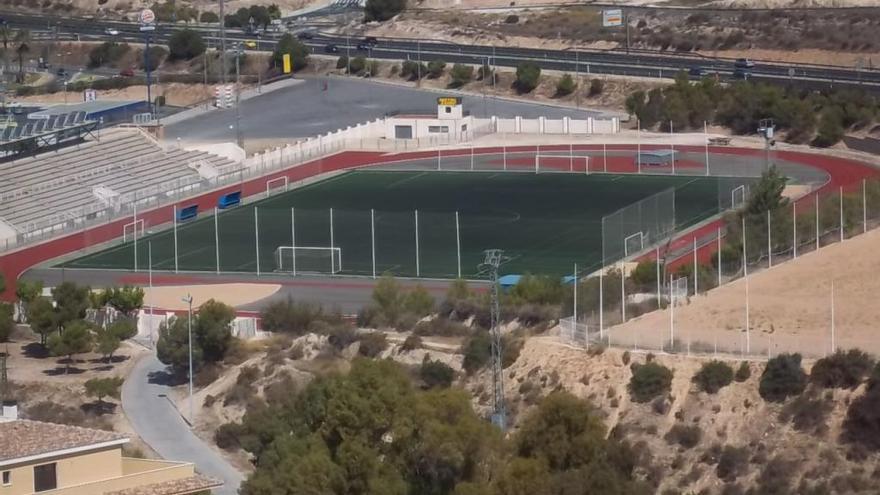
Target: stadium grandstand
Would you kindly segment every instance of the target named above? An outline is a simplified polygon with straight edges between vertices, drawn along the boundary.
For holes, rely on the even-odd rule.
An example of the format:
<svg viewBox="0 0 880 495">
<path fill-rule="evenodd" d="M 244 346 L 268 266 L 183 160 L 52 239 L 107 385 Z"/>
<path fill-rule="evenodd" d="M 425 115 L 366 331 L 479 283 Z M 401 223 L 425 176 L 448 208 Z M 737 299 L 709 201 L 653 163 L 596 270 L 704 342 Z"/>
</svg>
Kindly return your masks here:
<svg viewBox="0 0 880 495">
<path fill-rule="evenodd" d="M 232 160 L 206 152 L 164 148 L 148 134 L 136 128 L 120 128 L 102 132 L 99 140 L 90 140 L 78 145 L 0 165 L 0 248 L 11 247 L 75 228 L 83 227 L 133 209 L 135 204 L 145 207 L 157 204 L 160 199 L 191 193 L 212 185 L 218 176 L 234 173 L 242 166 Z"/>
</svg>

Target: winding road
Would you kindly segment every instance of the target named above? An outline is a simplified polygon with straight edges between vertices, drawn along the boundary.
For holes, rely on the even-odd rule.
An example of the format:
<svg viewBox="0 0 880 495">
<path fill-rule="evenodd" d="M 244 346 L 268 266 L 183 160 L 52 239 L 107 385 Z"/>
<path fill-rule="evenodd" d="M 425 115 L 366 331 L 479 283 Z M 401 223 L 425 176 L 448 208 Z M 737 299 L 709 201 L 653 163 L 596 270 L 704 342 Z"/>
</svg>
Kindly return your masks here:
<svg viewBox="0 0 880 495">
<path fill-rule="evenodd" d="M 172 390 L 165 382 L 165 366 L 151 353 L 140 360 L 126 380 L 122 389 L 122 407 L 137 434 L 164 459 L 193 462 L 200 473 L 215 478 L 223 480 L 224 486 L 213 491 L 217 495 L 235 495 L 245 477 L 208 445 L 195 435 L 166 396 Z"/>
</svg>

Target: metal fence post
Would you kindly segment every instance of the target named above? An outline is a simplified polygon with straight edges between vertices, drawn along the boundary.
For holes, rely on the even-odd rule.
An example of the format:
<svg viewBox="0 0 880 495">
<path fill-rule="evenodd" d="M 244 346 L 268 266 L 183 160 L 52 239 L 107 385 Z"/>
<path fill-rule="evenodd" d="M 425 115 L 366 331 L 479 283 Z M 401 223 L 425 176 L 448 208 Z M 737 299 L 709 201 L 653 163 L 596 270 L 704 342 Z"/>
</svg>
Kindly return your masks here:
<svg viewBox="0 0 880 495">
<path fill-rule="evenodd" d="M 698 271 L 697 248 L 697 239 L 695 233 L 693 240 L 693 261 L 694 283 L 694 295 L 696 296 L 698 293 Z"/>
<path fill-rule="evenodd" d="M 796 205 L 796 201 L 792 201 L 792 206 L 793 206 L 792 210 L 793 230 L 793 258 L 796 259 L 797 257 L 797 218 Z"/>
<path fill-rule="evenodd" d="M 291 234 L 292 256 L 292 270 L 293 276 L 296 276 L 296 249 L 295 226 L 295 208 L 291 207 Z M 331 257 L 333 256 L 331 251 Z"/>
<path fill-rule="evenodd" d="M 458 278 L 462 278 L 461 265 L 461 250 L 460 227 L 459 213 L 457 210 L 455 213 L 456 239 L 457 255 L 457 272 Z"/>
<path fill-rule="evenodd" d="M 863 233 L 867 233 L 867 220 L 866 197 L 866 179 L 863 179 L 862 185 L 863 199 L 862 203 L 863 209 Z"/>
<path fill-rule="evenodd" d="M 419 241 L 419 223 L 418 210 L 414 210 L 415 239 L 415 252 L 416 272 L 416 276 L 419 277 L 420 275 L 420 264 Z"/>
<path fill-rule="evenodd" d="M 722 228 L 718 227 L 717 232 L 717 284 L 720 288 L 722 281 L 722 267 L 721 244 L 721 229 Z"/>
<path fill-rule="evenodd" d="M 816 236 L 815 245 L 817 251 L 820 247 L 820 233 L 819 210 L 819 197 L 818 192 L 815 195 L 815 216 Z"/>
<path fill-rule="evenodd" d="M 771 231 L 771 213 L 768 208 L 767 215 L 767 232 L 768 238 L 767 242 L 768 252 L 768 268 L 772 268 L 772 254 Z"/>
<path fill-rule="evenodd" d="M 843 189 L 840 185 L 839 192 L 839 239 L 842 243 L 844 239 L 844 216 Z"/>
<path fill-rule="evenodd" d="M 621 261 L 621 307 L 622 323 L 626 323 L 626 309 L 625 296 L 626 298 L 625 291 L 625 265 L 623 261 Z"/>
<path fill-rule="evenodd" d="M 254 209 L 255 231 L 255 243 L 256 265 L 256 271 L 258 278 L 260 275 L 260 268 L 259 245 L 259 232 L 258 211 L 258 207 L 255 206 Z"/>
<path fill-rule="evenodd" d="M 370 209 L 371 221 L 371 247 L 372 269 L 372 276 L 375 280 L 376 276 L 376 256 L 375 233 L 375 214 L 374 209 Z"/>
<path fill-rule="evenodd" d="M 133 243 L 134 265 L 133 263 L 134 272 L 138 272 L 137 247 L 137 233 L 138 227 L 137 208 L 137 204 L 136 199 L 133 205 Z"/>
<path fill-rule="evenodd" d="M 173 207 L 173 234 L 174 256 L 174 270 L 177 274 L 179 270 L 178 259 L 178 246 L 177 223 L 177 217 L 178 219 L 177 210 L 177 206 L 176 203 Z"/>
<path fill-rule="evenodd" d="M 334 218 L 333 209 L 332 206 L 329 210 L 330 236 L 331 258 L 331 274 L 335 274 L 336 270 L 335 257 L 334 250 L 335 246 L 334 231 Z"/>
<path fill-rule="evenodd" d="M 220 258 L 219 237 L 218 218 L 219 210 L 216 206 L 214 209 L 214 218 L 215 240 L 215 249 L 216 269 L 216 273 L 219 274 L 220 272 Z"/>
</svg>

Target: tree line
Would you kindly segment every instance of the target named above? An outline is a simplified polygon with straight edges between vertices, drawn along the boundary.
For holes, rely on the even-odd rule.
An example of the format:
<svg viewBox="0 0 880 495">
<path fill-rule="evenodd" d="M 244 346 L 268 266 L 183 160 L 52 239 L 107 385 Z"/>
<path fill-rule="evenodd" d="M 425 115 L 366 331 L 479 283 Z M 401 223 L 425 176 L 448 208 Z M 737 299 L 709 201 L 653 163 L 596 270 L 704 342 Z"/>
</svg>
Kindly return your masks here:
<svg viewBox="0 0 880 495">
<path fill-rule="evenodd" d="M 762 119 L 772 119 L 786 141 L 794 143 L 809 143 L 815 146 L 826 147 L 837 143 L 847 131 L 864 128 L 876 120 L 880 110 L 880 101 L 874 96 L 862 90 L 838 89 L 819 91 L 806 90 L 792 86 L 784 86 L 746 81 L 723 84 L 708 76 L 695 83 L 691 82 L 687 74 L 682 72 L 676 76 L 674 84 L 648 91 L 638 90 L 628 96 L 625 103 L 628 114 L 638 117 L 641 128 L 668 131 L 702 130 L 705 122 L 726 126 L 737 134 L 752 134 L 756 132 Z"/>
</svg>

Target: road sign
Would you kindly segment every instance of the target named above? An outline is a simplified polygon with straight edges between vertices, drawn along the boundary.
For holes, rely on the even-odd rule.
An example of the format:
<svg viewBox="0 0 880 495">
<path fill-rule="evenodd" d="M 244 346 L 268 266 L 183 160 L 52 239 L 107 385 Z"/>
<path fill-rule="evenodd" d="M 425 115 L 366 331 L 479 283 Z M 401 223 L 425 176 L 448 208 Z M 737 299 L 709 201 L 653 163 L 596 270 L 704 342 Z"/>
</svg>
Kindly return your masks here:
<svg viewBox="0 0 880 495">
<path fill-rule="evenodd" d="M 89 102 L 96 101 L 97 99 L 97 94 L 95 90 L 93 89 L 86 89 L 83 93 L 83 101 L 85 102 Z"/>
<path fill-rule="evenodd" d="M 139 16 L 140 28 L 141 31 L 150 31 L 155 30 L 155 25 L 156 17 L 154 12 L 150 9 L 145 9 L 140 12 Z"/>
<path fill-rule="evenodd" d="M 289 54 L 283 54 L 283 73 L 287 74 L 291 72 L 291 55 Z"/>
<path fill-rule="evenodd" d="M 622 9 L 610 9 L 606 10 L 603 10 L 603 27 L 617 27 L 623 25 L 623 14 Z"/>
</svg>

